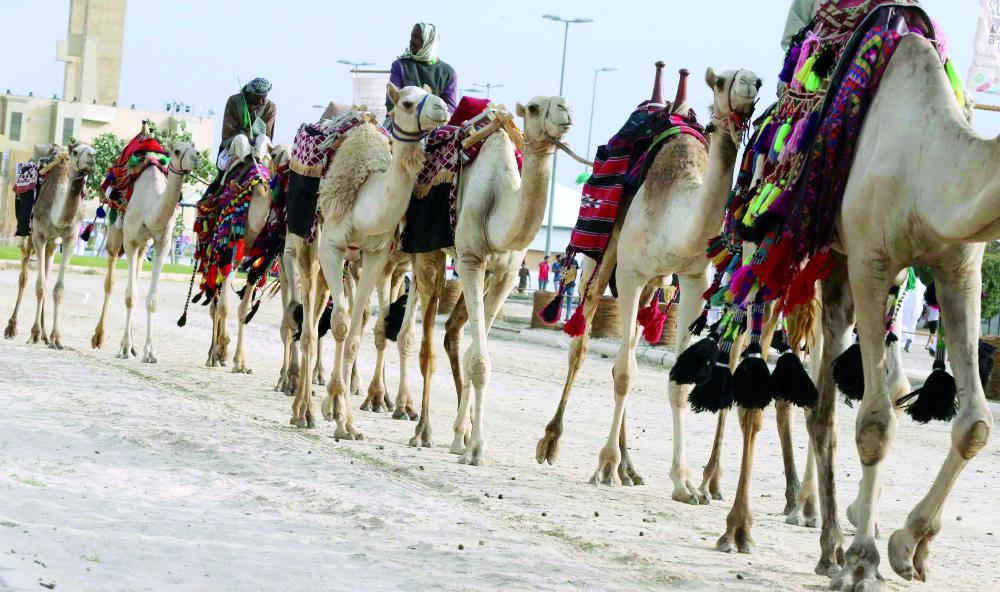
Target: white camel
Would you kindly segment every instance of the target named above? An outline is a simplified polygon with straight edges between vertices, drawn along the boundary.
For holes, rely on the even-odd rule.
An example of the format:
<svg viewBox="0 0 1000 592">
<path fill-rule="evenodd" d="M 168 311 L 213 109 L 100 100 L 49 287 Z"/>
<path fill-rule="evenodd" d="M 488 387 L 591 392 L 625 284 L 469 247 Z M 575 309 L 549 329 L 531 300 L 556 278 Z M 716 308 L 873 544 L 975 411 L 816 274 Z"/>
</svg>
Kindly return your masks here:
<svg viewBox="0 0 1000 592">
<path fill-rule="evenodd" d="M 102 310 L 92 340 L 92 348 L 103 347 L 105 319 L 114 282 L 115 265 L 120 254 L 124 253 L 128 262 L 128 281 L 125 298 L 126 312 L 125 327 L 117 357 L 127 359 L 134 354 L 132 331 L 133 310 L 138 288 L 138 277 L 147 243 L 152 239 L 154 253 L 151 276 L 146 300 L 147 328 L 142 362 L 157 363 L 153 342 L 153 319 L 157 306 L 157 292 L 160 274 L 170 247 L 170 240 L 185 175 L 198 166 L 199 156 L 193 144 L 181 142 L 173 145 L 167 173 L 154 166 L 147 167 L 134 182 L 133 194 L 121 216 L 122 223 L 110 226 L 107 237 L 107 272 L 104 285 L 105 292 Z"/>
<path fill-rule="evenodd" d="M 983 241 L 1000 239 L 1000 192 L 994 163 L 1000 162 L 1000 139 L 983 139 L 974 132 L 949 83 L 936 47 L 920 36 L 909 35 L 901 39 L 866 118 L 870 122 L 861 133 L 837 222 L 841 258 L 823 287 L 824 360 L 834 360 L 849 344 L 852 309 L 856 316 L 864 368 L 864 396 L 858 412 L 855 438 L 862 465 L 860 492 L 856 507 L 857 531 L 851 547 L 843 554 L 833 482 L 836 395 L 828 363 L 820 373 L 820 400 L 809 422 L 817 459 L 823 526 L 818 572 L 835 574 L 832 587 L 839 590 L 883 590 L 875 531 L 884 460 L 895 437 L 897 417 L 893 409 L 893 377 L 888 369 L 884 334 L 885 295 L 895 277 L 911 263 L 930 266 L 938 286 L 950 362 L 958 390 L 958 411 L 947 456 L 927 495 L 914 507 L 905 524 L 889 538 L 888 553 L 891 568 L 904 579 L 926 580 L 931 540 L 940 532 L 942 506 L 963 468 L 986 444 L 993 421 L 979 376 L 977 349 L 980 308 Z M 914 167 L 915 153 L 925 165 Z"/>
<path fill-rule="evenodd" d="M 337 343 L 333 369 L 322 409 L 325 419 L 336 422 L 335 437 L 354 439 L 363 437 L 355 428 L 346 398 L 345 369 L 351 368 L 358 355 L 365 305 L 379 278 L 385 278 L 384 271 L 399 224 L 406 210 L 419 172 L 426 159 L 420 141 L 431 129 L 448 121 L 448 110 L 443 100 L 418 87 L 397 88 L 390 83 L 386 89 L 395 106 L 391 116 L 394 141 L 390 149 L 388 139 L 376 129 L 376 124 L 368 120 L 349 131 L 336 152 L 320 185 L 320 208 L 323 220 L 321 235 L 314 244 L 335 305 L 331 318 L 331 331 Z M 299 387 L 296 392 L 291 423 L 306 428 L 313 423 L 310 381 L 305 379 L 306 372 L 300 372 Z M 311 368 L 316 326 L 312 318 L 314 301 L 304 288 L 303 327 L 300 342 L 304 368 Z M 342 278 L 345 261 L 363 256 L 364 264 L 352 306 L 348 306 Z M 389 301 L 380 302 L 380 310 L 388 311 Z M 380 290 L 380 294 L 388 295 L 388 290 Z"/>
<path fill-rule="evenodd" d="M 460 206 L 455 234 L 454 252 L 463 289 L 464 307 L 458 304 L 449 325 L 446 348 L 451 358 L 456 386 L 461 393 L 450 452 L 461 455 L 460 463 L 480 465 L 485 460 L 484 407 L 490 364 L 486 341 L 490 327 L 514 285 L 525 251 L 542 223 L 555 149 L 572 124 L 570 106 L 561 96 L 537 96 L 525 105 L 517 104 L 516 114 L 524 120 L 524 159 L 522 172 L 518 171 L 514 145 L 506 130 L 498 130 L 486 139 L 476 159 L 464 169 L 459 182 Z M 439 293 L 445 278 L 445 252 L 438 251 L 415 256 L 414 272 L 423 312 L 423 336 L 420 355 L 424 383 L 421 412 L 410 446 L 431 446 L 430 385 L 433 363 L 432 335 Z M 461 324 L 471 319 L 473 342 L 465 354 L 460 372 L 456 361 L 460 345 Z M 400 339 L 401 343 L 414 330 L 415 306 L 408 306 Z M 469 420 L 470 388 L 475 389 L 476 405 L 470 434 Z M 470 379 L 463 383 L 462 373 Z"/>
<path fill-rule="evenodd" d="M 39 184 L 37 195 L 32 214 L 31 235 L 21 240 L 21 269 L 16 305 L 5 331 L 5 338 L 13 338 L 16 334 L 17 317 L 28 274 L 28 264 L 32 251 L 36 254 L 38 266 L 35 295 L 37 302 L 36 313 L 29 343 L 44 342 L 54 349 L 63 349 L 58 322 L 58 311 L 64 295 L 64 278 L 79 236 L 87 179 L 95 164 L 95 151 L 90 145 L 82 144 L 70 144 L 66 152 L 56 145 L 38 146 L 35 150 L 36 157 L 45 155 L 55 159 L 43 182 Z M 56 282 L 53 291 L 53 320 L 51 334 L 46 335 L 44 318 L 45 294 L 48 276 L 55 253 L 57 240 L 61 240 L 62 257 Z"/>
<path fill-rule="evenodd" d="M 617 274 L 620 308 L 619 318 L 623 339 L 613 370 L 615 412 L 608 439 L 599 456 L 598 467 L 591 478 L 592 483 L 613 484 L 619 479 L 618 468 L 622 460 L 621 431 L 624 420 L 625 400 L 636 370 L 635 353 L 639 336 L 635 322 L 642 289 L 651 278 L 676 273 L 680 280 L 680 295 L 677 352 L 685 350 L 690 337 L 687 328 L 700 313 L 700 296 L 708 286 L 707 267 L 704 251 L 707 241 L 719 232 L 734 174 L 734 170 L 743 124 L 751 115 L 761 81 L 757 75 L 747 70 L 730 71 L 718 76 L 709 68 L 705 80 L 714 93 L 712 129 L 708 151 L 694 136 L 682 135 L 662 147 L 645 182 L 633 199 L 621 227 L 618 244 L 635 245 L 629 249 L 617 249 Z M 673 458 L 670 476 L 674 486 L 672 498 L 689 503 L 707 503 L 706 492 L 698 491 L 692 482 L 685 455 L 683 419 L 689 390 L 670 380 L 668 387 L 673 423 Z"/>
</svg>

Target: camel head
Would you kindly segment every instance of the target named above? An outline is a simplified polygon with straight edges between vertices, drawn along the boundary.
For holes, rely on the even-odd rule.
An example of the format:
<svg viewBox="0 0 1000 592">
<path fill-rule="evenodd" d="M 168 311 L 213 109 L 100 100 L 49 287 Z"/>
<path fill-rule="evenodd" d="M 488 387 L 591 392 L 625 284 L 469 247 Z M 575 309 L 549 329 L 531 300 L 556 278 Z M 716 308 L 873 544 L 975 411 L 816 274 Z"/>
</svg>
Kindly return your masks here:
<svg viewBox="0 0 1000 592">
<path fill-rule="evenodd" d="M 199 155 L 193 143 L 185 142 L 177 142 L 172 145 L 170 152 L 170 165 L 172 169 L 184 173 L 190 172 L 198 167 L 199 161 Z"/>
<path fill-rule="evenodd" d="M 273 146 L 270 152 L 271 162 L 271 171 L 272 175 L 277 172 L 277 170 L 286 166 L 290 163 L 291 155 L 291 148 L 286 144 L 279 144 L 274 146 Z"/>
<path fill-rule="evenodd" d="M 569 130 L 572 124 L 572 113 L 569 103 L 562 96 L 535 96 L 525 106 L 517 102 L 516 109 L 516 114 L 524 119 L 523 132 L 526 144 L 538 143 L 542 145 L 549 144 L 559 141 Z"/>
<path fill-rule="evenodd" d="M 71 169 L 76 175 L 87 175 L 92 171 L 95 165 L 95 149 L 88 144 L 82 143 L 74 143 L 69 146 L 68 150 Z"/>
<path fill-rule="evenodd" d="M 434 128 L 444 124 L 449 120 L 449 114 L 446 103 L 440 98 L 432 94 L 427 86 L 422 87 L 410 86 L 399 89 L 390 82 L 387 86 L 387 93 L 395 106 L 390 115 L 392 122 L 392 134 L 395 139 L 405 142 L 411 142 L 425 135 Z"/>
<path fill-rule="evenodd" d="M 762 81 L 754 72 L 744 69 L 726 71 L 717 75 L 712 68 L 708 68 L 705 77 L 706 84 L 712 89 L 714 97 L 711 109 L 714 121 L 727 124 L 731 132 L 738 128 L 742 128 L 747 120 L 752 116 L 758 93 L 762 85 Z"/>
</svg>

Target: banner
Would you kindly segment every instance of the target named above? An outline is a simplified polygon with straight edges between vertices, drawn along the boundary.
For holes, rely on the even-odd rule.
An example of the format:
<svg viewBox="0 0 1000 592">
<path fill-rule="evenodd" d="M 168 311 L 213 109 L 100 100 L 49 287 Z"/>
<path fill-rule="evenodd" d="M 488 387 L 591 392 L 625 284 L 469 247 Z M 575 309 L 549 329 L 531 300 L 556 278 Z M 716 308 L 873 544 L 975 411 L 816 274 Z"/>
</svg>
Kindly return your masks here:
<svg viewBox="0 0 1000 592">
<path fill-rule="evenodd" d="M 968 75 L 968 86 L 976 92 L 1000 94 L 1000 0 L 980 0 L 980 13 L 975 43 L 973 62 Z"/>
<path fill-rule="evenodd" d="M 354 74 L 353 79 L 353 104 L 359 107 L 365 107 L 375 115 L 380 122 L 386 115 L 385 101 L 387 84 L 389 80 L 389 72 L 383 74 L 365 75 Z"/>
</svg>

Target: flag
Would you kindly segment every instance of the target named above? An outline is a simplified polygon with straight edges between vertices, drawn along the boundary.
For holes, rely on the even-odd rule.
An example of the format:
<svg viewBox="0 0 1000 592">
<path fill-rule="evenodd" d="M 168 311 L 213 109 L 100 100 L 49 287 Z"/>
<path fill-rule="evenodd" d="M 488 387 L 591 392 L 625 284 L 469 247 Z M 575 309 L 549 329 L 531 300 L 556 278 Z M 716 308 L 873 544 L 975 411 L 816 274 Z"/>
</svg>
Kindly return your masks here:
<svg viewBox="0 0 1000 592">
<path fill-rule="evenodd" d="M 980 0 L 980 13 L 975 42 L 973 62 L 967 78 L 969 88 L 977 92 L 1000 94 L 1000 0 Z"/>
</svg>

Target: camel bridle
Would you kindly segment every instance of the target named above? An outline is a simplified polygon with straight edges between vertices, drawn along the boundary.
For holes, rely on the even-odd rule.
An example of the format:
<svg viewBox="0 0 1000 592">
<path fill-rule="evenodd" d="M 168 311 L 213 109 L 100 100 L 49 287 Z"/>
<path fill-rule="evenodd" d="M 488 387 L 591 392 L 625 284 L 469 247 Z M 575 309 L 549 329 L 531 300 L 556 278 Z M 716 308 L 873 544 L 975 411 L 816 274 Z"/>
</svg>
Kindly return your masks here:
<svg viewBox="0 0 1000 592">
<path fill-rule="evenodd" d="M 745 70 L 741 67 L 735 73 L 730 84 L 727 94 L 727 104 L 728 114 L 723 120 L 714 115 L 707 131 L 712 132 L 716 128 L 720 128 L 730 136 L 734 143 L 738 146 L 745 140 L 749 138 L 750 119 L 751 119 L 759 98 L 755 100 L 749 113 L 744 114 L 736 111 L 733 106 L 732 101 L 734 88 L 739 78 L 740 73 Z"/>
<path fill-rule="evenodd" d="M 593 162 L 589 161 L 573 152 L 565 143 L 549 134 L 545 124 L 548 121 L 553 102 L 556 97 L 548 97 L 542 119 L 542 133 L 546 140 L 553 145 L 556 149 L 561 150 L 576 161 L 587 166 L 593 166 Z M 530 144 L 532 139 L 526 138 L 524 143 Z M 572 125 L 572 117 L 570 114 L 568 125 Z"/>
<path fill-rule="evenodd" d="M 423 130 L 420 119 L 427 100 L 431 95 L 431 93 L 426 93 L 417 105 L 416 114 L 417 131 L 413 132 L 404 129 L 397 124 L 395 118 L 395 111 L 390 116 L 391 125 L 390 134 L 396 140 L 406 143 L 415 143 L 420 141 L 429 134 L 431 130 Z"/>
</svg>

